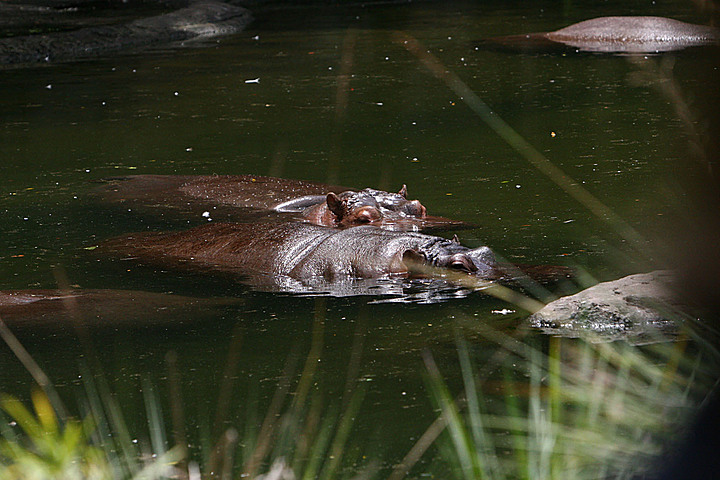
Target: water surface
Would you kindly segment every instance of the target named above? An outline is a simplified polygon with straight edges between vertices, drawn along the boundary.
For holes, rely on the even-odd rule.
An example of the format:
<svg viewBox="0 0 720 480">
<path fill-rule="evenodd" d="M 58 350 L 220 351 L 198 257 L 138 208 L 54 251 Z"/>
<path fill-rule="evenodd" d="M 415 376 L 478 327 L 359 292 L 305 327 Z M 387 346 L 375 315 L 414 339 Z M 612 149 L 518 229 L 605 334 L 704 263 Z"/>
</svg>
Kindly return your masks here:
<svg viewBox="0 0 720 480">
<path fill-rule="evenodd" d="M 256 391 L 262 413 L 289 358 L 306 358 L 314 324 L 321 321 L 323 342 L 318 367 L 322 380 L 317 386 L 330 401 L 341 397 L 348 375 L 369 387 L 356 427 L 358 443 L 367 443 L 392 465 L 403 455 L 434 418 L 422 377 L 421 351 L 429 349 L 450 373 L 457 363 L 453 329 L 458 317 L 510 331 L 523 319 L 498 313 L 514 307 L 479 293 L 430 305 L 373 302 L 374 297 L 322 298 L 258 292 L 231 280 L 165 271 L 99 259 L 84 249 L 102 239 L 133 231 L 187 228 L 206 219 L 151 216 L 95 204 L 87 195 L 98 179 L 133 174 L 258 174 L 394 190 L 407 183 L 410 197 L 420 199 L 431 213 L 477 224 L 477 229 L 457 232 L 467 246 L 487 245 L 515 262 L 573 265 L 584 273 L 578 283 L 615 278 L 665 265 L 665 259 L 650 249 L 638 249 L 611 225 L 564 192 L 501 139 L 453 92 L 397 41 L 396 30 L 415 38 L 526 140 L 653 244 L 662 244 L 669 224 L 688 208 L 684 181 L 703 176 L 702 164 L 692 159 L 693 128 L 678 116 L 677 102 L 662 93 L 657 83 L 671 78 L 682 98 L 690 102 L 708 87 L 702 74 L 711 63 L 701 50 L 659 56 L 565 55 L 520 55 L 474 49 L 474 40 L 497 35 L 550 30 L 597 15 L 628 14 L 664 15 L 688 21 L 701 21 L 686 1 L 627 5 L 620 2 L 563 7 L 557 2 L 494 5 L 448 2 L 370 6 L 268 9 L 248 30 L 236 36 L 121 54 L 81 62 L 0 71 L 0 289 L 56 288 L 59 280 L 78 287 L 130 289 L 204 297 L 236 297 L 243 303 L 188 314 L 160 326 L 109 329 L 92 333 L 90 342 L 78 342 L 73 331 L 22 334 L 21 340 L 67 399 L 75 399 L 83 384 L 79 366 L 96 356 L 132 423 L 144 423 L 140 378 L 148 378 L 165 389 L 167 352 L 177 352 L 191 435 L 210 424 L 233 335 L 241 339 L 231 422 L 243 416 L 246 392 Z M 0 390 L 27 397 L 30 377 L 7 348 L 0 348 Z M 490 355 L 496 346 L 476 337 L 477 349 Z M 349 369 L 353 347 L 361 353 L 358 366 Z M 457 387 L 460 374 L 447 380 Z"/>
</svg>

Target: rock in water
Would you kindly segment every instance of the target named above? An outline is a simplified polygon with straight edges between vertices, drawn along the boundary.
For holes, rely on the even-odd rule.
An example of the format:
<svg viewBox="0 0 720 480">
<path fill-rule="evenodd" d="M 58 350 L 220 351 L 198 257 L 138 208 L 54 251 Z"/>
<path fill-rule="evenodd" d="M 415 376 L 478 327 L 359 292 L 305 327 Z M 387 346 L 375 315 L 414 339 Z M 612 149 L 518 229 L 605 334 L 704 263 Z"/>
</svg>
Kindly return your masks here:
<svg viewBox="0 0 720 480">
<path fill-rule="evenodd" d="M 499 48 L 505 50 L 527 52 L 563 53 L 572 50 L 601 53 L 634 54 L 649 54 L 681 50 L 685 48 L 716 45 L 720 44 L 720 30 L 711 26 L 692 24 L 668 18 L 649 16 L 614 16 L 591 19 L 551 32 L 532 33 L 489 38 L 479 43 L 479 47 Z"/>
<path fill-rule="evenodd" d="M 187 7 L 168 13 L 151 17 L 138 19 L 124 24 L 90 25 L 74 30 L 0 38 L 0 65 L 44 63 L 62 61 L 69 61 L 101 55 L 117 51 L 164 43 L 183 41 L 199 37 L 210 37 L 235 33 L 244 29 L 253 19 L 249 10 L 216 0 L 202 0 L 190 3 Z"/>
<path fill-rule="evenodd" d="M 677 331 L 676 321 L 679 317 L 678 312 L 687 311 L 687 306 L 678 300 L 671 288 L 674 278 L 673 271 L 654 271 L 647 273 L 627 276 L 617 280 L 597 284 L 574 295 L 563 297 L 548 304 L 542 309 L 529 317 L 530 326 L 542 329 L 545 333 L 569 337 L 582 337 L 594 341 L 611 341 L 624 339 L 636 344 L 667 340 L 668 336 L 672 337 Z"/>
</svg>

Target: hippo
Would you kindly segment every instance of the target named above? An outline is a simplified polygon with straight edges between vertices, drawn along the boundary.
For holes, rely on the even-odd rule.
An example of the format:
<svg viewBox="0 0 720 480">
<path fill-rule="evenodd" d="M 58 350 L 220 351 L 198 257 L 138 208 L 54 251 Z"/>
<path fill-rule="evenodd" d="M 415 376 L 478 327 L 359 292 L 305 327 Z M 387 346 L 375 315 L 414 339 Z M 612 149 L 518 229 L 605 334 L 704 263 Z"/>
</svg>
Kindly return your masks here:
<svg viewBox="0 0 720 480">
<path fill-rule="evenodd" d="M 720 29 L 709 26 L 692 24 L 668 18 L 651 16 L 612 16 L 591 19 L 551 32 L 535 33 L 491 38 L 482 42 L 483 45 L 502 47 L 524 51 L 564 51 L 568 49 L 590 52 L 647 54 L 679 50 L 689 47 L 697 46 L 718 45 L 720 41 Z"/>
<path fill-rule="evenodd" d="M 275 205 L 272 209 L 277 212 L 297 212 L 304 220 L 317 225 L 347 227 L 365 224 L 390 224 L 395 222 L 400 223 L 404 220 L 411 219 L 416 222 L 426 218 L 426 209 L 418 200 L 408 201 L 406 197 L 407 190 L 404 184 L 398 194 L 366 188 L 360 191 L 345 191 L 338 194 L 331 192 L 324 196 L 305 196 Z"/>
<path fill-rule="evenodd" d="M 73 326 L 78 326 L 95 328 L 141 327 L 177 325 L 205 318 L 222 308 L 240 304 L 243 300 L 232 298 L 203 298 L 130 290 L 92 289 L 30 289 L 26 290 L 0 290 L 0 318 L 15 331 L 37 332 L 41 330 L 66 330 Z"/>
<path fill-rule="evenodd" d="M 281 219 L 290 217 L 318 225 L 343 228 L 357 225 L 372 224 L 395 230 L 419 230 L 433 228 L 464 227 L 464 223 L 443 218 L 428 216 L 426 208 L 417 200 L 407 200 L 407 188 L 404 184 L 397 194 L 368 188 L 358 191 L 344 187 L 304 181 L 252 175 L 176 175 L 138 175 L 111 179 L 95 193 L 102 201 L 136 207 L 161 207 L 166 210 L 201 214 L 214 218 L 218 217 L 231 220 L 246 220 L 259 212 L 266 215 L 270 213 Z"/>
<path fill-rule="evenodd" d="M 288 278 L 311 283 L 317 279 L 333 282 L 341 282 L 351 278 L 370 278 L 424 275 L 433 267 L 456 270 L 480 279 L 501 280 L 509 277 L 511 270 L 497 262 L 493 253 L 488 247 L 470 248 L 461 245 L 457 238 L 449 239 L 416 232 L 401 232 L 385 230 L 372 225 L 360 226 L 349 229 L 334 229 L 298 222 L 248 224 L 212 223 L 184 231 L 166 233 L 146 232 L 127 235 L 106 241 L 97 246 L 96 251 L 134 259 L 147 264 L 186 270 L 218 272 L 256 277 L 260 275 Z M 565 276 L 568 270 L 558 266 L 555 272 Z"/>
</svg>

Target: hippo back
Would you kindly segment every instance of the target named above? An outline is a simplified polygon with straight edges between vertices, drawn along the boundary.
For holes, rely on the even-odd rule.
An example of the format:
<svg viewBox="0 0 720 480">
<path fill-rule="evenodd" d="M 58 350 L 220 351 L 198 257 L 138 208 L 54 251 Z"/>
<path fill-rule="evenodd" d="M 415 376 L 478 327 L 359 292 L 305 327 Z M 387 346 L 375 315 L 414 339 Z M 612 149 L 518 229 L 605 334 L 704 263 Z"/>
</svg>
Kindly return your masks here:
<svg viewBox="0 0 720 480">
<path fill-rule="evenodd" d="M 468 224 L 440 217 L 429 217 L 425 208 L 418 200 L 408 200 L 406 186 L 402 187 L 397 194 L 369 188 L 359 191 L 339 186 L 298 180 L 252 175 L 138 175 L 107 179 L 105 184 L 94 191 L 93 196 L 108 204 L 120 204 L 133 210 L 161 209 L 161 217 L 170 212 L 177 216 L 201 216 L 223 221 L 285 221 L 289 219 L 300 220 L 325 226 L 346 227 L 371 223 L 387 229 L 400 231 L 409 230 L 467 228 Z M 327 200 L 330 195 L 338 200 L 331 205 Z"/>
<path fill-rule="evenodd" d="M 210 270 L 243 273 L 263 273 L 285 275 L 320 242 L 336 230 L 295 222 L 285 223 L 252 223 L 244 224 L 222 223 L 211 223 L 185 231 L 164 233 L 146 232 L 131 234 L 102 242 L 98 247 L 99 254 L 106 252 L 124 257 L 137 259 L 144 263 L 195 270 Z"/>
<path fill-rule="evenodd" d="M 156 233 L 145 232 L 127 235 L 100 243 L 98 251 L 137 259 L 143 262 L 177 268 L 224 271 L 246 274 L 284 275 L 299 279 L 322 277 L 330 279 L 341 277 L 373 278 L 389 274 L 408 273 L 408 267 L 402 260 L 407 251 L 415 252 L 431 265 L 441 266 L 441 259 L 453 254 L 468 252 L 471 250 L 444 238 L 412 232 L 392 232 L 368 225 L 349 229 L 333 229 L 300 222 L 247 224 L 211 223 L 182 232 Z"/>
<path fill-rule="evenodd" d="M 191 198 L 205 200 L 210 200 L 217 203 L 237 207 L 263 209 L 273 209 L 291 199 L 310 198 L 321 202 L 329 191 L 339 192 L 344 191 L 344 187 L 305 181 L 253 175 L 214 175 L 212 176 L 188 176 L 186 182 L 180 186 L 179 191 Z"/>
</svg>

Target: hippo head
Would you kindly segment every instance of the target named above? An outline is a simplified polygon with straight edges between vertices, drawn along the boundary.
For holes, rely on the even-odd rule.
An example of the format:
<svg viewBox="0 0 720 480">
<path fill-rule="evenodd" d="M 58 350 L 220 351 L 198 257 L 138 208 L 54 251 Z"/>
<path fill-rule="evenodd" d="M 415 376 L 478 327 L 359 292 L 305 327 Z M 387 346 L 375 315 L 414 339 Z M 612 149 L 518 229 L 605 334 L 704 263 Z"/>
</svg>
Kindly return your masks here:
<svg viewBox="0 0 720 480">
<path fill-rule="evenodd" d="M 456 270 L 485 277 L 491 275 L 497 264 L 494 255 L 490 249 L 484 246 L 473 249 L 462 246 L 456 236 L 451 240 L 435 238 L 430 242 L 416 249 L 408 249 L 402 254 L 403 261 L 411 271 L 413 264 L 431 265 L 431 266 Z"/>
<path fill-rule="evenodd" d="M 426 208 L 417 200 L 407 200 L 407 188 L 404 184 L 398 193 L 393 193 L 367 188 L 358 193 L 372 196 L 385 215 L 391 217 L 411 217 L 424 218 L 427 214 Z"/>
<path fill-rule="evenodd" d="M 417 230 L 426 217 L 426 208 L 417 200 L 408 201 L 406 197 L 407 190 L 404 184 L 399 193 L 393 193 L 367 188 L 361 191 L 347 191 L 337 194 L 332 192 L 328 193 L 320 203 L 313 203 L 302 211 L 304 218 L 312 223 L 325 226 L 349 227 L 369 224 L 382 225 L 386 228 L 396 226 L 401 230 L 408 228 Z M 303 205 L 307 202 L 318 202 L 317 197 L 313 196 L 291 201 L 293 208 L 299 205 Z M 287 202 L 275 208 L 279 211 L 289 211 Z"/>
<path fill-rule="evenodd" d="M 352 226 L 366 224 L 371 224 L 383 220 L 383 215 L 377 202 L 373 196 L 359 192 L 348 191 L 340 194 L 328 193 L 326 197 L 326 204 L 329 211 L 334 215 L 335 223 L 341 226 Z"/>
<path fill-rule="evenodd" d="M 398 193 L 394 193 L 367 188 L 358 192 L 350 191 L 343 192 L 339 194 L 329 193 L 326 198 L 327 209 L 335 216 L 336 225 L 344 226 L 399 221 L 409 218 L 424 218 L 427 213 L 426 208 L 417 200 L 407 201 L 407 189 L 404 184 Z"/>
</svg>

